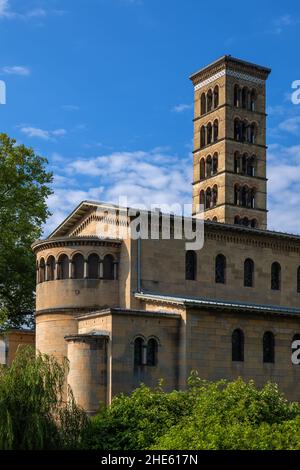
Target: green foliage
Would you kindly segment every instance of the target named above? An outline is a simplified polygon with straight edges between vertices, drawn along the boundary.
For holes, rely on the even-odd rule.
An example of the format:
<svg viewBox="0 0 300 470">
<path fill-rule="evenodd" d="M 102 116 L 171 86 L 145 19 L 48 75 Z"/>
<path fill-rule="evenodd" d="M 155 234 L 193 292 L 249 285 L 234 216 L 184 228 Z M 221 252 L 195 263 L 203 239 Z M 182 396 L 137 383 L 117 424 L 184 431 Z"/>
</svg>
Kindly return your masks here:
<svg viewBox="0 0 300 470">
<path fill-rule="evenodd" d="M 7 323 L 11 326 L 18 326 L 29 320 L 28 316 L 34 311 L 35 267 L 34 255 L 31 250 L 31 244 L 40 237 L 42 224 L 46 221 L 49 214 L 46 204 L 47 197 L 52 193 L 49 187 L 53 176 L 45 170 L 47 160 L 36 155 L 33 150 L 22 145 L 16 145 L 16 141 L 5 134 L 0 134 L 0 323 Z"/>
<path fill-rule="evenodd" d="M 241 378 L 233 382 L 221 381 L 214 383 L 199 380 L 191 386 L 190 391 L 195 397 L 195 405 L 191 414 L 183 419 L 156 442 L 153 448 L 157 449 L 196 450 L 204 449 L 229 450 L 252 450 L 300 449 L 300 403 L 289 403 L 278 390 L 276 384 L 268 383 L 261 389 L 256 388 L 253 381 L 245 383 Z"/>
<path fill-rule="evenodd" d="M 188 380 L 188 389 L 183 392 L 164 393 L 162 389 L 152 390 L 142 385 L 129 396 L 122 395 L 115 398 L 109 408 L 103 408 L 92 421 L 84 440 L 84 448 L 107 450 L 137 450 L 141 449 L 182 450 L 215 450 L 256 449 L 261 450 L 300 449 L 300 403 L 289 403 L 279 391 L 275 384 L 268 383 L 261 389 L 256 388 L 253 381 L 245 383 L 241 378 L 233 382 L 221 381 L 214 383 L 201 380 L 194 371 Z"/>
<path fill-rule="evenodd" d="M 50 356 L 39 354 L 35 356 L 34 349 L 27 347 L 20 348 L 10 369 L 4 366 L 0 367 L 0 449 L 50 449 L 79 448 L 81 435 L 87 424 L 87 419 L 85 414 L 74 402 L 71 392 L 65 390 L 65 381 L 67 370 L 67 363 L 61 365 Z M 68 401 L 64 402 L 64 395 L 68 395 Z"/>
<path fill-rule="evenodd" d="M 85 439 L 84 446 L 91 449 L 108 450 L 134 450 L 145 449 L 154 443 L 158 437 L 162 435 L 190 411 L 192 406 L 191 397 L 185 392 L 180 392 L 174 391 L 168 394 L 163 392 L 160 387 L 155 390 L 150 389 L 144 385 L 142 385 L 133 392 L 131 396 L 120 395 L 114 398 L 110 407 L 102 409 L 96 417 L 92 418 L 90 427 Z"/>
</svg>

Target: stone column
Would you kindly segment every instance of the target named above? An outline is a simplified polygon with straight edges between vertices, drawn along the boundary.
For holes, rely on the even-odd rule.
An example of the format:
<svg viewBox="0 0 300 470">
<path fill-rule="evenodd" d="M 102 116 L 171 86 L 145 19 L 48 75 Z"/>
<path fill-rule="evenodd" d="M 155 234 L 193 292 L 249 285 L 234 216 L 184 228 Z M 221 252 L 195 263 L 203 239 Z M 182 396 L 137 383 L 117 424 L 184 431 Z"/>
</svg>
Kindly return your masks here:
<svg viewBox="0 0 300 470">
<path fill-rule="evenodd" d="M 73 263 L 70 259 L 69 261 L 69 279 L 72 279 L 73 275 Z"/>
<path fill-rule="evenodd" d="M 118 262 L 116 261 L 115 260 L 113 265 L 114 273 L 114 280 L 118 279 L 117 278 L 117 274 Z"/>
<path fill-rule="evenodd" d="M 99 266 L 99 278 L 102 279 L 103 279 L 103 272 L 104 274 L 103 265 L 103 259 L 100 259 Z"/>
<path fill-rule="evenodd" d="M 88 277 L 88 262 L 86 258 L 84 261 L 84 278 L 87 279 Z"/>
<path fill-rule="evenodd" d="M 68 378 L 68 383 L 72 389 L 77 404 L 84 408 L 89 415 L 95 414 L 99 408 L 99 402 L 106 404 L 107 400 L 107 347 L 109 338 L 105 335 L 75 335 L 64 337 L 68 345 L 68 358 L 70 362 Z"/>
</svg>

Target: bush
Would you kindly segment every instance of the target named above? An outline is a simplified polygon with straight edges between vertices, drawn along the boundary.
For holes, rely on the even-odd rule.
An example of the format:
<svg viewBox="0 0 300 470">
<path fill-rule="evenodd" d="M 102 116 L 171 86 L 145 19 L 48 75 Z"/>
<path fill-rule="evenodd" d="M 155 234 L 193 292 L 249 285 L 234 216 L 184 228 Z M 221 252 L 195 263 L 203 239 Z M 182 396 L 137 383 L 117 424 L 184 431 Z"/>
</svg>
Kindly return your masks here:
<svg viewBox="0 0 300 470">
<path fill-rule="evenodd" d="M 185 416 L 190 413 L 193 405 L 191 396 L 186 392 L 182 392 L 174 391 L 170 393 L 164 393 L 160 386 L 156 390 L 152 390 L 144 385 L 142 385 L 129 396 L 121 395 L 114 398 L 110 407 L 102 409 L 91 421 L 91 425 L 86 436 L 84 445 L 88 448 L 102 450 L 138 450 L 150 447 L 159 437 L 165 433 Z"/>
<path fill-rule="evenodd" d="M 300 449 L 300 404 L 288 402 L 279 391 L 275 384 L 268 383 L 260 390 L 256 388 L 253 381 L 245 383 L 241 378 L 233 382 L 222 381 L 211 383 L 198 380 L 191 388 L 190 392 L 194 395 L 196 402 L 191 414 L 183 419 L 157 440 L 153 448 L 167 450 L 198 450 L 203 449 L 230 450 L 255 450 Z"/>
<path fill-rule="evenodd" d="M 0 449 L 49 449 L 78 448 L 81 444 L 81 435 L 88 423 L 85 413 L 75 403 L 71 391 L 66 391 L 64 386 L 67 369 L 67 362 L 61 365 L 52 357 L 40 354 L 36 356 L 34 349 L 27 347 L 22 347 L 18 352 L 10 368 L 4 366 L 0 367 Z M 65 402 L 64 395 L 68 395 Z"/>
</svg>

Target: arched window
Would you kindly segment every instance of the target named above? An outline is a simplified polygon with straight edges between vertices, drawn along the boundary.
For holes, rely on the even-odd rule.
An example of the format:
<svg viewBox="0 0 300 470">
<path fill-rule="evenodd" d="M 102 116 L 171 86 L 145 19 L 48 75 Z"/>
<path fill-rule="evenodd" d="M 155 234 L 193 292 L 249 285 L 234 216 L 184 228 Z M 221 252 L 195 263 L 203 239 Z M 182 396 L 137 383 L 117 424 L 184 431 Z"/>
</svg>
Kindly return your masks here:
<svg viewBox="0 0 300 470">
<path fill-rule="evenodd" d="M 157 339 L 152 338 L 148 340 L 147 347 L 147 365 L 150 366 L 156 366 L 157 364 L 157 360 L 158 344 L 156 340 Z"/>
<path fill-rule="evenodd" d="M 250 109 L 251 111 L 255 111 L 256 97 L 256 91 L 254 89 L 251 91 L 250 100 Z"/>
<path fill-rule="evenodd" d="M 247 287 L 253 287 L 254 283 L 254 263 L 252 259 L 249 258 L 245 260 L 244 265 L 244 286 Z"/>
<path fill-rule="evenodd" d="M 99 277 L 99 256 L 96 254 L 90 254 L 88 258 L 88 278 L 93 279 L 98 279 Z"/>
<path fill-rule="evenodd" d="M 234 187 L 234 203 L 235 205 L 239 205 L 240 203 L 240 188 L 238 184 L 237 183 Z"/>
<path fill-rule="evenodd" d="M 205 210 L 205 193 L 203 189 L 200 193 L 200 202 L 199 200 L 200 205 L 203 205 Z"/>
<path fill-rule="evenodd" d="M 40 259 L 39 270 L 39 282 L 41 283 L 45 282 L 45 262 L 44 258 L 42 258 Z"/>
<path fill-rule="evenodd" d="M 240 121 L 237 117 L 234 121 L 234 139 L 237 141 L 242 141 L 242 126 Z"/>
<path fill-rule="evenodd" d="M 218 222 L 218 220 L 216 216 L 214 217 L 213 217 L 212 221 L 214 222 Z"/>
<path fill-rule="evenodd" d="M 300 265 L 297 270 L 297 292 L 300 293 Z"/>
<path fill-rule="evenodd" d="M 205 160 L 203 157 L 200 162 L 200 180 L 206 179 L 205 178 Z"/>
<path fill-rule="evenodd" d="M 242 92 L 242 108 L 247 108 L 247 101 L 248 91 L 247 87 L 243 87 Z"/>
<path fill-rule="evenodd" d="M 249 141 L 251 144 L 255 144 L 256 140 L 257 128 L 255 123 L 252 123 L 250 127 L 250 137 Z"/>
<path fill-rule="evenodd" d="M 241 192 L 241 204 L 244 208 L 245 207 L 247 206 L 247 202 L 248 188 L 247 186 L 243 186 Z"/>
<path fill-rule="evenodd" d="M 263 338 L 263 362 L 266 363 L 274 363 L 275 361 L 275 340 L 274 335 L 272 332 L 268 331 L 264 333 Z"/>
<path fill-rule="evenodd" d="M 214 185 L 212 193 L 212 206 L 215 207 L 217 205 L 218 201 L 218 189 L 217 185 Z"/>
<path fill-rule="evenodd" d="M 222 254 L 218 254 L 215 261 L 215 282 L 225 284 L 226 282 L 226 259 L 224 255 Z"/>
<path fill-rule="evenodd" d="M 232 334 L 232 361 L 244 362 L 244 334 L 242 330 L 240 329 L 235 329 Z"/>
<path fill-rule="evenodd" d="M 242 133 L 240 141 L 241 140 L 243 142 L 247 142 L 248 140 L 248 133 L 249 125 L 247 120 L 244 120 L 241 124 L 242 129 Z"/>
<path fill-rule="evenodd" d="M 214 109 L 215 107 L 216 109 L 219 105 L 219 88 L 217 84 L 214 89 L 213 100 Z"/>
<path fill-rule="evenodd" d="M 247 159 L 248 157 L 246 153 L 242 155 L 241 160 L 241 172 L 242 174 L 246 174 L 247 164 Z"/>
<path fill-rule="evenodd" d="M 205 147 L 206 143 L 206 135 L 205 126 L 203 126 L 201 127 L 200 136 L 200 146 L 201 148 Z"/>
<path fill-rule="evenodd" d="M 212 127 L 211 123 L 208 123 L 207 128 L 207 145 L 211 144 L 212 142 Z"/>
<path fill-rule="evenodd" d="M 213 141 L 216 142 L 218 141 L 218 131 L 219 127 L 218 124 L 218 120 L 215 120 L 213 124 Z"/>
<path fill-rule="evenodd" d="M 239 107 L 240 105 L 240 89 L 238 85 L 235 85 L 234 88 L 234 105 L 235 107 Z"/>
<path fill-rule="evenodd" d="M 254 188 L 252 188 L 250 194 L 250 206 L 253 210 L 255 207 L 255 198 L 256 192 Z"/>
<path fill-rule="evenodd" d="M 218 170 L 218 153 L 216 153 L 213 155 L 212 168 L 212 173 L 213 175 L 217 174 Z"/>
<path fill-rule="evenodd" d="M 210 155 L 208 155 L 206 159 L 206 176 L 207 178 L 212 176 L 212 160 Z"/>
<path fill-rule="evenodd" d="M 104 279 L 113 280 L 114 278 L 114 259 L 112 255 L 107 255 L 104 257 L 103 266 L 103 275 Z"/>
<path fill-rule="evenodd" d="M 244 217 L 242 220 L 242 225 L 246 227 L 250 226 L 249 225 L 249 221 L 248 217 Z"/>
<path fill-rule="evenodd" d="M 281 267 L 279 263 L 278 262 L 274 262 L 271 267 L 271 289 L 274 290 L 280 290 L 281 286 Z"/>
<path fill-rule="evenodd" d="M 212 110 L 213 100 L 212 90 L 209 90 L 207 94 L 207 112 L 210 112 Z"/>
<path fill-rule="evenodd" d="M 206 193 L 205 204 L 205 208 L 207 209 L 211 208 L 212 197 L 211 188 L 207 188 Z"/>
<path fill-rule="evenodd" d="M 190 250 L 186 252 L 185 259 L 185 264 L 186 280 L 194 280 L 196 279 L 197 271 L 197 256 L 195 251 Z"/>
<path fill-rule="evenodd" d="M 58 276 L 57 274 L 58 279 L 68 279 L 69 277 L 69 260 L 66 254 L 61 254 L 58 260 L 58 267 L 57 265 L 58 271 Z"/>
<path fill-rule="evenodd" d="M 206 97 L 205 93 L 202 93 L 201 98 L 201 115 L 202 115 L 206 114 Z"/>
<path fill-rule="evenodd" d="M 55 280 L 55 260 L 54 256 L 49 256 L 47 260 L 47 279 L 48 281 L 52 281 Z"/>
<path fill-rule="evenodd" d="M 247 158 L 247 172 L 246 170 L 247 176 L 251 176 L 251 177 L 255 176 L 255 156 L 254 156 Z"/>
<path fill-rule="evenodd" d="M 235 216 L 234 220 L 234 224 L 239 225 L 240 225 L 240 217 L 239 216 Z"/>
<path fill-rule="evenodd" d="M 84 258 L 82 254 L 78 253 L 74 255 L 73 259 L 72 257 L 73 269 L 73 278 L 76 279 L 83 279 L 84 277 Z"/>
<path fill-rule="evenodd" d="M 251 228 L 256 228 L 257 226 L 257 220 L 256 219 L 252 219 L 251 222 Z"/>
<path fill-rule="evenodd" d="M 240 173 L 240 156 L 239 152 L 235 152 L 234 155 L 234 172 L 236 173 Z"/>
<path fill-rule="evenodd" d="M 134 344 L 134 365 L 137 366 L 141 366 L 146 364 L 145 351 L 146 348 L 144 340 L 141 338 L 139 337 L 135 339 Z"/>
</svg>

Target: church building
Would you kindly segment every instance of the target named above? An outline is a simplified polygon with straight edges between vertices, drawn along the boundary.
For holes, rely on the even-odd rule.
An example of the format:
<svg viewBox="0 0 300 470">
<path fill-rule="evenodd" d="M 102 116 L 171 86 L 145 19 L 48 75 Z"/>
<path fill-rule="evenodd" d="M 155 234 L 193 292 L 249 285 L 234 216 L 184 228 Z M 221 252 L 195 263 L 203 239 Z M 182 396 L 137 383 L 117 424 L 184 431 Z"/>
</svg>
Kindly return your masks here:
<svg viewBox="0 0 300 470">
<path fill-rule="evenodd" d="M 204 244 L 201 250 L 186 250 L 186 240 L 174 237 L 175 216 L 171 216 L 171 238 L 165 239 L 160 234 L 158 238 L 136 239 L 119 228 L 129 228 L 136 217 L 129 209 L 92 201 L 83 201 L 46 239 L 37 241 L 33 246 L 37 261 L 36 317 L 36 348 L 43 353 L 51 354 L 60 360 L 67 356 L 70 366 L 68 380 L 77 401 L 90 415 L 97 411 L 100 401 L 109 404 L 115 394 L 132 392 L 141 382 L 154 387 L 163 378 L 165 390 L 184 389 L 191 370 L 197 370 L 201 378 L 211 380 L 242 378 L 246 380 L 253 379 L 259 387 L 269 380 L 276 382 L 289 400 L 300 400 L 300 365 L 292 361 L 293 345 L 300 337 L 300 236 L 267 230 L 266 125 L 266 83 L 270 69 L 226 55 L 190 76 L 194 89 L 194 140 L 193 163 L 193 221 L 199 216 L 199 205 L 204 208 Z M 116 237 L 112 228 L 118 228 Z"/>
</svg>

